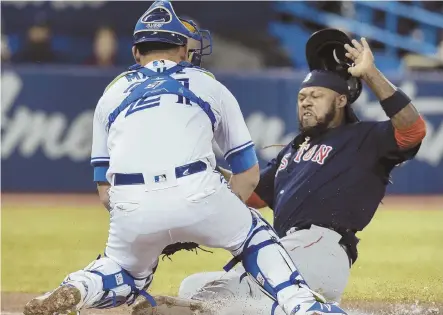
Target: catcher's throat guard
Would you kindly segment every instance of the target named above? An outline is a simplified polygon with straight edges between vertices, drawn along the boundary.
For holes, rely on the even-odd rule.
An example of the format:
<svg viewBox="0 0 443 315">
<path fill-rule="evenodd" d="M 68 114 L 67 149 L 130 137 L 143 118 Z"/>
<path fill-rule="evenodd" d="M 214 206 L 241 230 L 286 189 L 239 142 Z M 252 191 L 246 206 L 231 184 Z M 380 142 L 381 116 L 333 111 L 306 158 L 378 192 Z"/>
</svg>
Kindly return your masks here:
<svg viewBox="0 0 443 315">
<path fill-rule="evenodd" d="M 352 45 L 351 39 L 343 32 L 337 29 L 333 29 L 329 28 L 318 31 L 311 35 L 306 45 L 306 58 L 310 71 L 317 70 L 323 70 L 335 72 L 347 81 L 349 90 L 348 97 L 348 103 L 346 107 L 346 118 L 349 123 L 360 121 L 350 106 L 358 99 L 362 91 L 362 83 L 360 79 L 352 76 L 348 73 L 348 68 L 353 65 L 353 61 L 345 56 L 346 52 L 343 45 L 347 44 Z"/>
<path fill-rule="evenodd" d="M 133 45 L 145 42 L 161 42 L 181 46 L 188 45 L 188 58 L 191 63 L 196 66 L 200 66 L 202 58 L 202 56 L 212 54 L 212 39 L 209 30 L 200 30 L 192 20 L 187 20 L 179 18 L 175 13 L 171 3 L 168 1 L 155 1 L 151 6 L 140 18 L 135 27 L 133 35 Z"/>
</svg>

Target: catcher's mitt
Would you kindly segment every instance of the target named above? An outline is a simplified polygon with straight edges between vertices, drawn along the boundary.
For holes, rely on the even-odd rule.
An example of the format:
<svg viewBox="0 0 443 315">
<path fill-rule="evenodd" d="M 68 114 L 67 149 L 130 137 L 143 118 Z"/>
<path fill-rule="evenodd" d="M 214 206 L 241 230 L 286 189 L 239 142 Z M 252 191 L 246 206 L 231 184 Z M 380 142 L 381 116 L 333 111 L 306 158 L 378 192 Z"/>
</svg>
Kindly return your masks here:
<svg viewBox="0 0 443 315">
<path fill-rule="evenodd" d="M 169 255 L 170 256 L 177 252 L 181 250 L 194 251 L 197 253 L 197 249 L 199 249 L 203 251 L 212 253 L 211 251 L 201 248 L 199 244 L 192 242 L 176 242 L 178 243 L 171 244 L 165 247 L 162 252 L 163 258 L 167 257 L 170 259 Z"/>
</svg>

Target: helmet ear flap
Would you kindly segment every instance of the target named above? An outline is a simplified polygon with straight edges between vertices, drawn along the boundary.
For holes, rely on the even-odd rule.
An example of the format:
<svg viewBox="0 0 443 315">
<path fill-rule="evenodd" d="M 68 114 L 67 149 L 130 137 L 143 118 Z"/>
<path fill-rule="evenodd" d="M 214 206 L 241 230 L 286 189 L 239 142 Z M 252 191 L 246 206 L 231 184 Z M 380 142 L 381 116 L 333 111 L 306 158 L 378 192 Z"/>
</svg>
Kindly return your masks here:
<svg viewBox="0 0 443 315">
<path fill-rule="evenodd" d="M 359 97 L 362 91 L 362 83 L 360 79 L 355 77 L 352 77 L 352 76 L 347 80 L 349 91 L 349 97 L 348 104 L 353 104 Z"/>
</svg>

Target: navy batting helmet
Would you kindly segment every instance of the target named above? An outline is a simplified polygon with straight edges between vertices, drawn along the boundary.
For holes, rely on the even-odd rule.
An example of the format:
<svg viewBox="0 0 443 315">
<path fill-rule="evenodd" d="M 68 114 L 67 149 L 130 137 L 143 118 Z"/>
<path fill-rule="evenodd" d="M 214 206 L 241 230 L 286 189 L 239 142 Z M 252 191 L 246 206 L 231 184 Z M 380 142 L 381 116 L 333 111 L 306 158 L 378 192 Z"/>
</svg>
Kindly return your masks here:
<svg viewBox="0 0 443 315">
<path fill-rule="evenodd" d="M 344 46 L 346 44 L 352 45 L 351 41 L 345 33 L 337 29 L 323 29 L 311 35 L 306 45 L 306 58 L 310 71 L 317 70 L 323 70 L 335 72 L 347 81 L 349 90 L 348 97 L 348 103 L 345 108 L 346 112 L 346 118 L 348 122 L 355 122 L 360 121 L 351 108 L 351 104 L 355 102 L 361 94 L 362 88 L 362 83 L 360 79 L 352 76 L 348 73 L 348 68 L 352 65 L 353 61 L 346 57 Z"/>
</svg>

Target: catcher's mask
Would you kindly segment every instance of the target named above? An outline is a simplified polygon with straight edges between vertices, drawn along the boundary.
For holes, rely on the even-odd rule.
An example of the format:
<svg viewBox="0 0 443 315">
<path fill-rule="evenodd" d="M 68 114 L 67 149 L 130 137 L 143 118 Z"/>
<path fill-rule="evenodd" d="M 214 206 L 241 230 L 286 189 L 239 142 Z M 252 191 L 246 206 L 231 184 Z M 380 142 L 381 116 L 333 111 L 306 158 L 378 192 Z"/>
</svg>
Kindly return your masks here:
<svg viewBox="0 0 443 315">
<path fill-rule="evenodd" d="M 188 50 L 188 58 L 191 63 L 197 66 L 201 65 L 202 56 L 212 54 L 212 39 L 209 30 L 200 30 L 192 20 L 185 20 L 178 17 L 175 13 L 171 3 L 166 0 L 154 2 L 151 6 L 141 17 L 136 24 L 133 35 L 133 45 L 144 42 L 161 42 L 181 46 L 187 45 L 190 39 L 197 41 L 198 45 Z"/>
<path fill-rule="evenodd" d="M 348 103 L 345 108 L 346 120 L 348 123 L 359 122 L 358 118 L 352 109 L 351 104 L 355 102 L 361 94 L 362 88 L 362 84 L 360 79 L 351 76 L 348 72 L 348 68 L 352 65 L 353 61 L 345 56 L 344 44 L 352 45 L 351 41 L 345 33 L 337 29 L 324 29 L 312 34 L 306 45 L 306 58 L 310 71 L 318 70 L 329 71 L 333 72 L 338 75 L 346 81 L 348 86 Z"/>
</svg>

